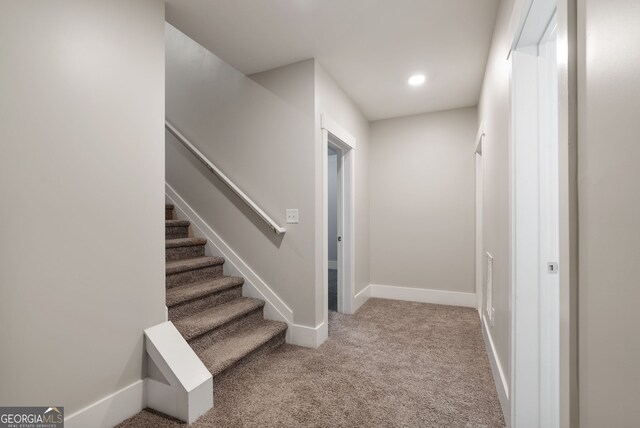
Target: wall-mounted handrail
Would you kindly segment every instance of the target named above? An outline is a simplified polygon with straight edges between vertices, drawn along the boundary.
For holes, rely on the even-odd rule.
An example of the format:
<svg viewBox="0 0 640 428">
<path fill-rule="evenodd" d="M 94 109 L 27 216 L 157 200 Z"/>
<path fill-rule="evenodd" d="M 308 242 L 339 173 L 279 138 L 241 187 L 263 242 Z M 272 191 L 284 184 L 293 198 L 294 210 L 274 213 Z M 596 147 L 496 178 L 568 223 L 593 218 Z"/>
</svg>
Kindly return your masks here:
<svg viewBox="0 0 640 428">
<path fill-rule="evenodd" d="M 169 122 L 165 119 L 165 127 L 172 134 L 213 173 L 226 185 L 262 219 L 278 236 L 285 233 L 286 229 L 281 227 L 269 216 L 250 198 L 219 169 L 210 161 L 184 136 Z"/>
</svg>

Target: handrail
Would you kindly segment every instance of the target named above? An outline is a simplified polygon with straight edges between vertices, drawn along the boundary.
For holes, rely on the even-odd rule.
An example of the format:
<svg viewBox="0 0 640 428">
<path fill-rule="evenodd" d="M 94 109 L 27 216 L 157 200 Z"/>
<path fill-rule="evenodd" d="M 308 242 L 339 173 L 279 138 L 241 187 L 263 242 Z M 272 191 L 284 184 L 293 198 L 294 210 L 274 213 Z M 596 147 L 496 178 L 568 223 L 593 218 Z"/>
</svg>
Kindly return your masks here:
<svg viewBox="0 0 640 428">
<path fill-rule="evenodd" d="M 277 225 L 274 220 L 270 217 L 252 200 L 239 188 L 219 169 L 210 161 L 184 136 L 169 122 L 165 119 L 165 127 L 193 154 L 232 191 L 243 201 L 278 235 L 284 234 L 287 230 Z"/>
</svg>

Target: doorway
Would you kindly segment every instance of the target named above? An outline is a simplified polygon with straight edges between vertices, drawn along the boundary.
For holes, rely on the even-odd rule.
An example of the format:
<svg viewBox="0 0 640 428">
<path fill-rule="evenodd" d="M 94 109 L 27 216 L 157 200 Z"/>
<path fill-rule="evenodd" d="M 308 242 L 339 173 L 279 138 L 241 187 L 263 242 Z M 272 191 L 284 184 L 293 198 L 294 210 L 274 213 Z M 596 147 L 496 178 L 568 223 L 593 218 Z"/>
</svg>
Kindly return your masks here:
<svg viewBox="0 0 640 428">
<path fill-rule="evenodd" d="M 512 304 L 511 340 L 512 344 L 511 385 L 511 422 L 514 427 L 545 427 L 554 428 L 560 426 L 560 383 L 559 371 L 560 363 L 559 270 L 560 226 L 559 213 L 559 194 L 558 67 L 556 37 L 556 2 L 552 0 L 536 0 L 532 4 L 511 52 L 512 78 L 512 113 L 513 135 L 511 150 L 512 174 L 511 190 Z"/>
<path fill-rule="evenodd" d="M 328 202 L 327 206 L 328 226 L 328 233 L 327 237 L 328 243 L 328 305 L 329 311 L 338 311 L 338 251 L 342 238 L 338 226 L 338 204 L 339 200 L 338 187 L 341 160 L 342 153 L 331 144 L 331 135 L 328 148 L 327 169 L 327 182 Z"/>
<path fill-rule="evenodd" d="M 353 313 L 353 305 L 355 276 L 354 261 L 355 249 L 354 230 L 354 207 L 355 185 L 354 175 L 356 139 L 328 116 L 322 114 L 322 144 L 323 222 L 323 287 L 324 325 L 328 327 L 328 311 L 332 310 L 348 314 Z"/>
</svg>

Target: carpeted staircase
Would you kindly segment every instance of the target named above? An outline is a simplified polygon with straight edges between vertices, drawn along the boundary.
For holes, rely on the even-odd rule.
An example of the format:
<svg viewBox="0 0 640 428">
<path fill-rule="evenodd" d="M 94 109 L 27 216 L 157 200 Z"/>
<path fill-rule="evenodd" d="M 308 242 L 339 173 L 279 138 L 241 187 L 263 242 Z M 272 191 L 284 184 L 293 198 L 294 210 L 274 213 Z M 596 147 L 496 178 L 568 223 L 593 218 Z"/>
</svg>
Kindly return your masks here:
<svg viewBox="0 0 640 428">
<path fill-rule="evenodd" d="M 264 302 L 257 299 L 242 297 L 242 287 L 244 280 L 238 277 L 224 276 L 223 271 L 224 258 L 205 256 L 206 239 L 189 237 L 189 221 L 173 220 L 173 205 L 165 205 L 166 233 L 166 301 L 170 319 L 210 371 L 214 378 L 252 355 L 279 346 L 285 342 L 286 323 L 263 319 Z"/>
</svg>

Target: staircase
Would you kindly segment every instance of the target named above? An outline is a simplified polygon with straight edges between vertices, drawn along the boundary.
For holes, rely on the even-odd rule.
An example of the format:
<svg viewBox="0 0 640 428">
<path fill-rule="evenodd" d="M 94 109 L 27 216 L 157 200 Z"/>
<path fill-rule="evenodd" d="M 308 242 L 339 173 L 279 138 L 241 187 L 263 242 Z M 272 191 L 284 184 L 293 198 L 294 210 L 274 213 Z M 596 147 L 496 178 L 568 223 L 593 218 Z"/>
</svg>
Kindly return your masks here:
<svg viewBox="0 0 640 428">
<path fill-rule="evenodd" d="M 285 323 L 263 319 L 264 302 L 257 299 L 242 297 L 243 278 L 226 276 L 223 273 L 224 258 L 205 256 L 206 239 L 189 237 L 189 221 L 173 220 L 174 209 L 173 205 L 165 205 L 166 233 L 166 302 L 170 319 L 215 378 L 252 355 L 272 349 L 284 343 L 287 325 Z"/>
</svg>

